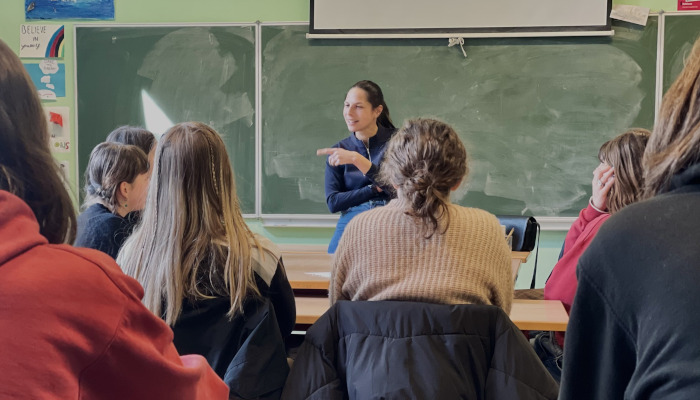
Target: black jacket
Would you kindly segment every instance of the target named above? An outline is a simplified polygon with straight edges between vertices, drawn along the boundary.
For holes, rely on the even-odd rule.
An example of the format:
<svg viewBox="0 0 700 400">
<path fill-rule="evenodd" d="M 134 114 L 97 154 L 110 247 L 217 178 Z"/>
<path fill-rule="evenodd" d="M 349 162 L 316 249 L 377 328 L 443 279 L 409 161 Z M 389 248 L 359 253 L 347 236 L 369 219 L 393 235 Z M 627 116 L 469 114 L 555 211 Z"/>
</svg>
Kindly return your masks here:
<svg viewBox="0 0 700 400">
<path fill-rule="evenodd" d="M 308 330 L 305 341 L 300 348 L 282 395 L 284 399 L 557 399 L 558 387 L 539 360 L 524 336 L 499 307 L 484 305 L 442 305 L 423 303 L 387 301 L 339 301 Z"/>
<path fill-rule="evenodd" d="M 268 298 L 248 299 L 244 305 L 244 312 L 231 320 L 226 315 L 230 307 L 230 299 L 222 297 L 198 302 L 194 305 L 184 301 L 182 314 L 173 328 L 175 346 L 180 354 L 199 354 L 204 356 L 215 371 L 230 388 L 230 399 L 279 399 L 282 388 L 289 371 L 284 344 L 277 322 L 273 305 Z"/>
<path fill-rule="evenodd" d="M 609 218 L 603 225 L 577 265 L 578 286 L 567 329 L 562 383 L 562 399 L 700 399 L 700 314 L 697 310 L 700 300 L 700 245 L 700 165 L 695 165 L 672 178 L 670 192 L 626 207 Z"/>
</svg>

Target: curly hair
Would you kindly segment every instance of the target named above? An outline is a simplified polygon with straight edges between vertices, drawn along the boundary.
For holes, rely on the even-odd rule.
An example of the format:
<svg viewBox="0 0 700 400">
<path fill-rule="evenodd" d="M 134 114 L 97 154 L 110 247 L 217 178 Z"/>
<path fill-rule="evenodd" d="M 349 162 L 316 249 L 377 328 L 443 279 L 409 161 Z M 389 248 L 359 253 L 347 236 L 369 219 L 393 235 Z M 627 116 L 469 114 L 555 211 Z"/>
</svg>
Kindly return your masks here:
<svg viewBox="0 0 700 400">
<path fill-rule="evenodd" d="M 444 233 L 449 225 L 449 217 L 448 208 L 450 191 L 457 186 L 468 173 L 468 161 L 465 147 L 452 127 L 445 123 L 431 119 L 414 119 L 408 121 L 390 140 L 380 172 L 381 180 L 396 187 L 399 200 L 407 205 L 405 213 L 415 218 L 421 224 L 424 236 L 428 238 L 438 231 Z"/>
</svg>

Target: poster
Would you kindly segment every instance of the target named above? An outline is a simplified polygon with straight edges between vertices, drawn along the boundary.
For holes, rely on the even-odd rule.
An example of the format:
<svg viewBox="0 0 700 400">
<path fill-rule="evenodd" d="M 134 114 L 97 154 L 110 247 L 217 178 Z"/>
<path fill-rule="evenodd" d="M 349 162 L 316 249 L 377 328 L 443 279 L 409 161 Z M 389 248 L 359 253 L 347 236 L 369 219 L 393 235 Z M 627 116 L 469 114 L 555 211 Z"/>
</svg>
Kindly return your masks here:
<svg viewBox="0 0 700 400">
<path fill-rule="evenodd" d="M 114 20 L 114 0 L 25 0 L 25 17 L 27 20 L 40 19 L 83 19 Z"/>
<path fill-rule="evenodd" d="M 64 25 L 50 25 L 28 24 L 22 24 L 20 27 L 20 49 L 19 56 L 23 58 L 62 58 L 64 51 L 63 40 L 64 42 Z"/>
<path fill-rule="evenodd" d="M 62 153 L 71 151 L 72 147 L 70 139 L 70 111 L 69 107 L 43 107 L 44 113 L 47 120 L 49 133 L 50 133 L 49 144 L 52 151 Z"/>
<path fill-rule="evenodd" d="M 54 100 L 58 97 L 65 97 L 65 67 L 63 63 L 59 63 L 55 60 L 43 60 L 37 64 L 29 64 L 25 63 L 24 65 L 39 93 L 39 97 L 43 100 Z"/>
<path fill-rule="evenodd" d="M 679 11 L 692 10 L 700 10 L 700 0 L 679 0 L 678 3 L 678 9 Z"/>
</svg>

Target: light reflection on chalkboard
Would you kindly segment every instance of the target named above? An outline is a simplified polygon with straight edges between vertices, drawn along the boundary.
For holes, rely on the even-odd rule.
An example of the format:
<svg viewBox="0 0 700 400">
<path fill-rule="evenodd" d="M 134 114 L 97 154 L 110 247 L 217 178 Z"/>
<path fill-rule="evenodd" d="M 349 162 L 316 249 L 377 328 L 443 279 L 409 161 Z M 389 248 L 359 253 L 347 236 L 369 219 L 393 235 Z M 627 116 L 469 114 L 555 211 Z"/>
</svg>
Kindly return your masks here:
<svg viewBox="0 0 700 400">
<path fill-rule="evenodd" d="M 142 89 L 141 94 L 143 108 L 145 125 L 147 130 L 151 131 L 159 139 L 161 135 L 174 125 L 165 113 L 156 103 L 146 91 Z"/>
</svg>

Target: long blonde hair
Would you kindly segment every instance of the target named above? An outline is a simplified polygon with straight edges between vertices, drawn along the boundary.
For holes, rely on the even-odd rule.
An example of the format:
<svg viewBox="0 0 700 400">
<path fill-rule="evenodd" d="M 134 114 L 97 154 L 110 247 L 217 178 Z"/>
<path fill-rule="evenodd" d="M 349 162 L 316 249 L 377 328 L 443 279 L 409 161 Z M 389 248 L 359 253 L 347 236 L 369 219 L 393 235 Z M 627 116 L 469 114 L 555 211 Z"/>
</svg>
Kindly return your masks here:
<svg viewBox="0 0 700 400">
<path fill-rule="evenodd" d="M 251 258 L 251 246 L 261 247 L 243 220 L 236 194 L 234 176 L 224 144 L 220 136 L 210 127 L 198 121 L 175 125 L 163 135 L 157 146 L 154 167 L 141 224 L 126 242 L 116 260 L 125 272 L 139 281 L 145 290 L 143 302 L 152 312 L 161 317 L 170 325 L 174 325 L 180 313 L 184 298 L 193 301 L 221 296 L 230 296 L 229 318 L 241 310 L 247 295 L 259 295 L 255 280 Z"/>
<path fill-rule="evenodd" d="M 654 130 L 649 140 L 644 157 L 645 187 L 645 196 L 650 197 L 669 190 L 671 179 L 674 175 L 694 164 L 700 162 L 700 38 L 695 43 L 683 70 L 664 97 Z"/>
</svg>

